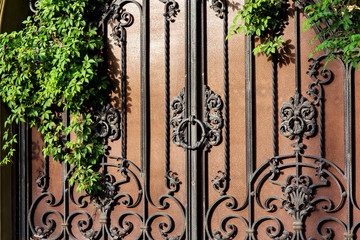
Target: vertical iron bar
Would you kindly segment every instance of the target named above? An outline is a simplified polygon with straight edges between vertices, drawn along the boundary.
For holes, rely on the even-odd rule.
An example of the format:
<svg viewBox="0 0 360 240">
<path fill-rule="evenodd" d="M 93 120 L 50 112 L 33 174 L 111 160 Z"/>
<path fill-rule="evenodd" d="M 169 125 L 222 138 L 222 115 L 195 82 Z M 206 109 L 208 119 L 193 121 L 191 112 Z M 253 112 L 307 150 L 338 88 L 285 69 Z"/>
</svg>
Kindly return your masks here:
<svg viewBox="0 0 360 240">
<path fill-rule="evenodd" d="M 45 179 L 45 183 L 43 188 L 46 192 L 49 185 L 49 156 L 47 156 L 46 158 L 45 156 L 44 163 L 44 169 Z"/>
<path fill-rule="evenodd" d="M 17 219 L 16 234 L 19 239 L 30 239 L 30 232 L 29 225 L 27 220 L 27 216 L 29 208 L 31 201 L 31 157 L 30 150 L 31 136 L 29 127 L 27 122 L 25 123 L 20 123 L 18 130 L 18 136 L 19 136 L 17 169 L 18 173 L 17 188 Z"/>
<path fill-rule="evenodd" d="M 186 99 L 185 118 L 189 117 L 189 92 L 190 88 L 189 85 L 191 77 L 190 76 L 190 71 L 189 67 L 191 66 L 191 61 L 189 56 L 192 56 L 189 52 L 191 44 L 190 43 L 190 12 L 191 6 L 189 1 L 185 1 L 186 16 L 185 17 L 185 36 L 186 40 L 185 47 L 185 94 L 184 99 Z M 190 191 L 191 189 L 190 184 L 191 186 L 190 164 L 191 156 L 189 155 L 189 151 L 187 151 L 186 154 L 186 211 L 186 226 L 190 226 L 191 228 L 190 213 L 190 208 L 191 196 Z M 189 227 L 186 230 L 185 239 L 191 239 L 190 230 L 189 232 Z M 188 130 L 185 130 L 185 133 L 189 140 L 190 135 Z"/>
<path fill-rule="evenodd" d="M 319 102 L 319 144 L 320 156 L 321 158 L 325 158 L 325 148 L 324 143 L 325 139 L 324 130 L 324 95 L 323 97 Z"/>
<path fill-rule="evenodd" d="M 203 1 L 202 4 L 201 12 L 201 16 L 202 32 L 201 37 L 202 47 L 201 45 L 202 51 L 202 61 L 201 66 L 202 82 L 203 88 L 204 88 L 206 88 L 207 84 L 207 28 L 207 5 L 206 1 Z M 203 219 L 206 219 L 206 214 L 209 206 L 208 199 L 208 152 L 204 150 L 203 149 L 202 158 L 202 181 L 203 179 L 202 186 L 202 198 L 203 216 L 202 214 Z M 203 240 L 207 240 L 207 236 L 205 232 L 205 228 L 204 227 L 203 236 Z M 206 102 L 205 104 L 206 99 L 203 99 L 203 106 L 205 106 Z M 203 93 L 204 93 L 204 89 L 203 89 Z"/>
<path fill-rule="evenodd" d="M 67 219 L 69 215 L 69 185 L 66 177 L 69 170 L 69 164 L 64 161 L 60 164 L 62 164 L 62 179 L 64 199 L 63 198 L 64 208 L 64 221 L 67 221 Z M 62 123 L 64 128 L 68 127 L 69 126 L 70 118 L 68 110 L 65 110 L 62 114 Z M 70 135 L 63 133 L 62 138 L 62 139 L 64 146 L 66 142 L 70 140 Z M 69 239 L 69 237 L 67 233 L 67 225 L 63 225 L 63 230 L 64 238 L 65 240 Z M 65 151 L 67 151 L 66 148 Z M 65 224 L 65 222 L 62 223 Z"/>
<path fill-rule="evenodd" d="M 187 10 L 189 14 L 188 23 L 189 32 L 188 41 L 188 55 L 190 62 L 188 66 L 188 92 L 187 101 L 189 117 L 193 117 L 197 119 L 201 119 L 201 103 L 200 99 L 201 87 L 201 41 L 201 24 L 200 20 L 201 14 L 201 2 L 197 0 L 189 0 L 188 3 Z M 188 167 L 187 172 L 190 176 L 187 186 L 188 200 L 187 204 L 188 224 L 187 239 L 197 240 L 202 238 L 202 232 L 201 230 L 203 225 L 201 219 L 202 205 L 199 203 L 201 186 L 200 180 L 201 160 L 200 154 L 201 150 L 196 149 L 187 151 L 187 162 Z M 195 124 L 191 124 L 188 134 L 190 144 L 195 145 L 198 140 L 199 135 L 198 130 L 198 126 Z"/>
<path fill-rule="evenodd" d="M 121 44 L 121 87 L 120 94 L 121 102 L 120 100 L 121 106 L 121 154 L 122 158 L 126 159 L 127 156 L 126 151 L 127 150 L 126 141 L 127 129 L 126 131 L 127 110 L 127 79 L 127 74 L 126 72 L 127 68 L 126 63 L 127 65 L 127 48 L 126 50 L 127 43 L 126 34 L 126 30 L 124 27 L 123 31 L 125 32 L 124 36 L 125 35 L 122 39 Z"/>
<path fill-rule="evenodd" d="M 101 66 L 100 70 L 105 72 L 102 74 L 106 74 L 106 72 L 109 68 L 108 57 L 108 27 L 107 29 L 108 25 L 107 26 L 109 19 L 107 18 L 105 18 L 102 23 L 101 33 L 102 35 L 102 39 L 104 43 L 104 45 L 101 53 L 105 61 L 103 62 L 103 66 Z M 104 155 L 102 156 L 101 161 L 102 173 L 104 177 L 106 173 L 107 172 L 107 168 L 105 164 L 107 162 L 107 158 L 104 150 Z M 104 145 L 104 149 L 105 151 L 105 147 Z M 119 120 L 122 121 L 122 119 Z M 108 144 L 107 142 L 106 145 Z"/>
<path fill-rule="evenodd" d="M 149 0 L 143 0 L 143 5 L 141 16 L 141 82 L 141 167 L 144 189 L 144 191 L 148 191 L 149 177 L 149 170 L 150 138 L 150 113 L 149 108 L 150 104 L 149 89 L 149 80 L 150 76 L 149 71 L 149 58 L 150 46 L 149 42 L 150 16 L 149 6 L 150 4 Z M 143 227 L 148 219 L 148 198 L 147 200 L 148 193 L 143 194 Z M 143 239 L 146 239 L 146 233 L 144 230 L 143 235 Z"/>
<path fill-rule="evenodd" d="M 298 7 L 295 7 L 295 49 L 295 88 L 297 93 L 301 93 L 301 88 L 300 77 L 301 79 L 300 72 L 300 38 L 299 40 L 300 34 L 299 15 L 299 11 Z"/>
<path fill-rule="evenodd" d="M 170 100 L 170 24 L 168 20 L 164 16 L 164 23 L 165 57 L 165 184 L 168 189 L 170 189 L 168 178 L 167 178 L 169 173 L 170 167 L 170 112 L 170 108 L 169 104 Z"/>
<path fill-rule="evenodd" d="M 277 108 L 278 102 L 278 98 L 277 93 L 278 95 L 277 88 L 277 53 L 276 53 L 272 55 L 272 119 L 273 127 L 272 131 L 273 139 L 273 155 L 274 157 L 278 155 L 278 116 L 277 111 L 278 113 L 278 106 Z"/>
<path fill-rule="evenodd" d="M 298 7 L 295 6 L 295 57 L 295 85 L 296 93 L 299 93 L 301 96 L 301 90 L 300 61 L 300 38 L 299 40 L 300 34 L 299 15 L 300 11 Z M 300 155 L 300 150 L 296 150 L 296 176 L 297 176 L 296 180 L 296 184 L 299 185 L 299 177 L 301 174 L 301 168 L 299 164 L 303 161 Z"/>
<path fill-rule="evenodd" d="M 344 160 L 345 158 L 345 172 L 347 179 L 347 192 L 350 193 L 350 197 L 347 198 L 347 222 L 348 220 L 347 227 L 348 227 L 347 231 L 349 232 L 353 224 L 353 210 L 352 201 L 353 195 L 352 191 L 353 179 L 353 151 L 354 146 L 353 141 L 354 141 L 353 134 L 353 124 L 354 120 L 353 107 L 353 73 L 352 75 L 353 69 L 351 64 L 346 64 L 344 74 L 344 125 L 345 133 L 344 137 L 345 153 Z"/>
<path fill-rule="evenodd" d="M 254 198 L 251 193 L 253 190 L 253 185 L 251 182 L 252 175 L 255 167 L 255 161 L 256 157 L 255 152 L 255 136 L 256 132 L 255 127 L 255 111 L 254 84 L 254 67 L 253 69 L 254 61 L 254 57 L 252 52 L 254 47 L 253 38 L 252 36 L 245 36 L 245 98 L 246 104 L 245 102 L 246 116 L 245 114 L 246 122 L 246 169 L 247 175 L 246 180 L 248 188 L 249 220 L 249 226 L 252 226 L 254 219 L 254 213 L 253 208 L 254 202 Z"/>
<path fill-rule="evenodd" d="M 228 33 L 228 12 L 227 1 L 225 0 L 223 2 L 223 9 L 224 13 L 223 22 L 223 51 L 224 57 L 223 61 L 224 67 L 224 104 L 224 166 L 225 178 L 224 187 L 221 193 L 223 195 L 225 195 L 228 189 L 229 185 L 229 174 L 230 176 L 229 167 L 229 68 L 228 45 L 227 37 Z"/>
</svg>

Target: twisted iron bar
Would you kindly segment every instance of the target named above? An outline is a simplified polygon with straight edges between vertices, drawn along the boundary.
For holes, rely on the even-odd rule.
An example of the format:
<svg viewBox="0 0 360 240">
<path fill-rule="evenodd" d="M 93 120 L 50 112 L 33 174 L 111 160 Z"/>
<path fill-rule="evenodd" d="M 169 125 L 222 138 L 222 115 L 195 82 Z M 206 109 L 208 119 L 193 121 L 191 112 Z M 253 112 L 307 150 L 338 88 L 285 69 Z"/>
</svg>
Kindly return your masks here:
<svg viewBox="0 0 360 240">
<path fill-rule="evenodd" d="M 127 116 L 126 111 L 127 113 L 126 104 L 127 98 L 126 94 L 127 90 L 126 77 L 126 38 L 124 38 L 124 39 L 121 43 L 121 72 L 121 96 L 120 94 L 121 100 L 121 154 L 122 158 L 126 158 L 126 149 L 127 151 L 126 144 L 126 133 L 127 135 L 126 126 Z"/>
<path fill-rule="evenodd" d="M 222 8 L 223 16 L 223 35 L 224 43 L 223 47 L 224 55 L 224 163 L 225 181 L 223 190 L 221 191 L 221 195 L 225 195 L 229 187 L 228 185 L 230 172 L 229 171 L 229 73 L 228 42 L 227 38 L 228 32 L 228 11 L 227 4 L 226 0 L 223 0 L 223 10 Z"/>
<path fill-rule="evenodd" d="M 168 21 L 165 15 L 164 17 L 164 28 L 165 54 L 165 184 L 167 189 L 170 190 L 168 175 L 170 168 L 170 114 L 170 62 L 170 26 L 169 19 Z"/>
<path fill-rule="evenodd" d="M 170 195 L 177 191 L 178 191 L 178 186 L 176 183 L 178 179 L 175 177 L 178 175 L 170 170 L 170 22 L 175 22 L 175 18 L 180 10 L 178 3 L 174 0 L 160 0 L 160 2 L 164 3 L 164 41 L 165 57 L 164 56 L 165 71 L 165 131 L 165 185 Z M 175 185 L 171 184 L 175 179 Z"/>
<path fill-rule="evenodd" d="M 277 124 L 278 126 L 277 106 L 277 53 L 273 54 L 272 55 L 272 128 L 273 126 L 272 132 L 273 152 L 273 156 L 277 156 L 278 154 L 278 131 Z"/>
</svg>

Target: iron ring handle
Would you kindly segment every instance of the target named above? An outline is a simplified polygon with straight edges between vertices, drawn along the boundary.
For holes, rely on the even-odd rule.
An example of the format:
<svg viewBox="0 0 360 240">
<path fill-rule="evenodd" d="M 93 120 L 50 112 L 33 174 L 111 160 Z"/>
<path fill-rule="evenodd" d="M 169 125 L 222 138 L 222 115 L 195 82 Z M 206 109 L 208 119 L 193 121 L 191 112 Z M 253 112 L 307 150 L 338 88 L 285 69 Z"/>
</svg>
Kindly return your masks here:
<svg viewBox="0 0 360 240">
<path fill-rule="evenodd" d="M 179 140 L 179 144 L 184 148 L 191 150 L 194 150 L 198 148 L 205 140 L 206 136 L 206 132 L 205 128 L 203 124 L 200 120 L 196 119 L 195 116 L 191 116 L 190 118 L 187 118 L 182 121 L 179 125 L 176 131 L 176 135 L 179 136 L 180 136 L 180 132 L 184 127 L 186 123 L 196 124 L 194 123 L 196 123 L 200 125 L 202 133 L 201 135 L 201 139 L 198 141 L 193 145 L 189 145 L 180 138 Z"/>
</svg>

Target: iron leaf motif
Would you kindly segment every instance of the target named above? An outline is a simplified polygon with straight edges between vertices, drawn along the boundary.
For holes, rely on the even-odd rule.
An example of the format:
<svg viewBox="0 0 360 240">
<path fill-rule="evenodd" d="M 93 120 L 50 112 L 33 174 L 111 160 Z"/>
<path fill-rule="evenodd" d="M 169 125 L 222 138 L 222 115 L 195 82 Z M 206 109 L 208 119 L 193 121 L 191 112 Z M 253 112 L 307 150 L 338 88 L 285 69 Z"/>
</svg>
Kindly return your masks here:
<svg viewBox="0 0 360 240">
<path fill-rule="evenodd" d="M 167 234 L 162 233 L 162 236 L 164 240 L 180 240 L 180 236 L 176 235 L 174 235 L 170 237 L 167 236 Z"/>
<path fill-rule="evenodd" d="M 211 181 L 213 185 L 214 190 L 220 193 L 223 195 L 225 194 L 223 190 L 225 185 L 226 180 L 227 182 L 227 178 L 226 174 L 222 171 L 218 171 L 218 175 L 212 180 Z"/>
<path fill-rule="evenodd" d="M 125 236 L 126 236 L 131 232 L 133 228 L 133 224 L 130 222 L 126 222 L 127 226 L 127 227 L 122 230 L 124 231 L 118 231 L 120 230 L 116 227 L 110 227 L 110 234 L 112 238 L 112 239 L 116 240 L 120 240 L 125 238 Z"/>
<path fill-rule="evenodd" d="M 279 164 L 279 160 L 275 158 L 273 159 L 269 162 L 270 167 L 270 171 L 272 174 L 269 179 L 272 180 L 277 180 L 280 174 Z"/>
<path fill-rule="evenodd" d="M 221 112 L 223 105 L 223 103 L 219 95 L 216 94 L 207 87 L 205 89 L 205 93 L 204 120 L 205 125 L 207 128 L 207 142 L 204 150 L 208 150 L 211 146 L 215 146 L 219 145 L 222 139 L 222 134 L 221 136 L 223 124 L 222 112 Z"/>
<path fill-rule="evenodd" d="M 213 232 L 213 236 L 214 236 L 213 240 L 227 240 L 230 238 L 224 237 L 221 233 L 221 232 L 216 230 L 216 231 Z"/>
<path fill-rule="evenodd" d="M 294 0 L 294 3 L 295 7 L 299 8 L 300 10 L 304 10 L 304 9 L 307 5 L 309 2 L 308 0 Z"/>
<path fill-rule="evenodd" d="M 311 187 L 311 179 L 307 176 L 302 175 L 298 177 L 291 175 L 287 177 L 286 185 L 282 187 L 282 189 L 285 198 L 282 203 L 282 207 L 292 216 L 295 222 L 302 222 L 303 218 L 308 215 L 313 208 L 311 204 L 311 200 L 313 196 L 313 191 Z"/>
<path fill-rule="evenodd" d="M 95 231 L 92 229 L 88 230 L 89 226 L 90 225 L 85 222 L 87 221 L 79 221 L 79 223 L 80 231 L 85 238 L 91 240 L 95 239 L 95 238 L 97 231 Z"/>
<path fill-rule="evenodd" d="M 289 98 L 289 102 L 284 103 L 280 110 L 280 117 L 281 121 L 280 126 L 280 133 L 291 140 L 295 139 L 299 144 L 303 137 L 308 138 L 314 136 L 317 128 L 315 116 L 316 116 L 316 110 L 312 103 L 298 93 L 296 92 L 293 97 Z"/>
<path fill-rule="evenodd" d="M 40 170 L 39 173 L 38 177 L 36 178 L 35 182 L 37 186 L 41 191 L 41 192 L 45 192 L 47 189 L 47 178 L 48 178 L 47 174 L 43 171 Z"/>
<path fill-rule="evenodd" d="M 167 21 L 174 22 L 176 17 L 180 11 L 178 2 L 174 0 L 160 0 L 165 4 L 164 17 L 165 17 Z"/>
<path fill-rule="evenodd" d="M 178 177 L 178 175 L 177 173 L 172 171 L 168 171 L 166 175 L 167 180 L 168 178 L 169 184 L 168 195 L 172 195 L 179 190 L 179 189 L 181 182 Z"/>
<path fill-rule="evenodd" d="M 124 8 L 118 5 L 112 5 L 112 15 L 111 19 L 116 23 L 111 34 L 116 45 L 117 45 L 122 48 L 122 44 L 126 43 L 126 32 L 125 28 L 127 28 L 133 25 L 134 21 L 134 17 L 131 13 L 127 12 Z"/>
<path fill-rule="evenodd" d="M 175 145 L 180 146 L 182 141 L 185 137 L 182 133 L 178 134 L 177 135 L 177 130 L 184 118 L 185 110 L 185 101 L 184 97 L 185 93 L 185 87 L 180 93 L 178 96 L 174 97 L 170 105 L 170 108 L 172 112 L 172 117 L 170 121 L 170 125 L 172 129 L 172 141 Z"/>
<path fill-rule="evenodd" d="M 36 234 L 34 236 L 37 238 L 42 240 L 43 239 L 47 239 L 47 238 L 50 234 L 51 236 L 52 230 L 44 230 L 44 228 L 37 226 L 36 225 L 35 230 Z M 49 228 L 52 229 L 54 228 Z M 51 226 L 53 226 L 52 224 Z"/>
<path fill-rule="evenodd" d="M 224 17 L 225 7 L 223 1 L 224 0 L 212 0 L 212 2 L 210 6 L 210 8 L 214 10 L 217 17 L 219 17 L 221 19 L 225 18 Z"/>
</svg>

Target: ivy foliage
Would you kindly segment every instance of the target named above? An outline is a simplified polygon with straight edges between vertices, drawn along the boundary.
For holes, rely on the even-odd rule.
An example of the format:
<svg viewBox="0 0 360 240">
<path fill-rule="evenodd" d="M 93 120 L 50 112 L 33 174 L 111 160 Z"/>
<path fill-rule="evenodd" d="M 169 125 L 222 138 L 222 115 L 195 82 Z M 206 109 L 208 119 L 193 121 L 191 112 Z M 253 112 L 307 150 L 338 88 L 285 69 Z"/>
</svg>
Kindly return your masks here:
<svg viewBox="0 0 360 240">
<path fill-rule="evenodd" d="M 247 35 L 253 35 L 260 38 L 260 43 L 253 49 L 254 55 L 262 52 L 269 56 L 282 48 L 286 47 L 285 41 L 283 39 L 283 32 L 288 20 L 288 9 L 289 7 L 288 0 L 246 0 L 241 10 L 239 10 L 233 21 L 233 25 L 230 26 L 229 33 L 229 38 L 232 34 L 244 32 Z"/>
<path fill-rule="evenodd" d="M 320 39 L 321 43 L 317 45 L 314 51 L 310 57 L 317 52 L 324 50 L 327 54 L 325 66 L 329 61 L 339 57 L 344 60 L 347 64 L 351 63 L 353 67 L 357 69 L 360 61 L 360 54 L 359 50 L 360 44 L 360 3 L 356 0 L 324 0 L 317 1 L 305 7 L 305 12 L 309 18 L 305 21 L 304 30 L 315 27 L 319 30 L 312 41 Z M 241 10 L 239 10 L 230 29 L 230 36 L 235 33 L 245 32 L 246 35 L 252 35 L 260 38 L 260 42 L 253 51 L 255 55 L 262 52 L 269 56 L 277 52 L 287 53 L 287 43 L 283 39 L 283 31 L 287 23 L 290 13 L 288 0 L 246 0 Z"/>
<path fill-rule="evenodd" d="M 313 54 L 319 51 L 326 50 L 328 54 L 327 61 L 333 60 L 337 57 L 339 57 L 347 63 L 351 63 L 353 67 L 357 69 L 360 58 L 359 52 L 360 40 L 360 6 L 359 1 L 353 0 L 322 0 L 306 7 L 305 10 L 309 16 L 305 23 L 305 29 L 308 29 L 314 26 L 318 27 L 320 30 L 313 40 L 321 38 L 322 42 L 318 45 L 317 45 Z"/>
<path fill-rule="evenodd" d="M 10 107 L 11 112 L 5 123 L 8 129 L 3 136 L 5 143 L 2 148 L 9 153 L 1 160 L 1 164 L 10 163 L 15 151 L 16 135 L 12 133 L 11 124 L 28 121 L 31 128 L 36 126 L 44 139 L 44 145 L 43 152 L 45 157 L 51 157 L 57 161 L 64 161 L 70 164 L 74 169 L 69 180 L 71 184 L 77 183 L 77 191 L 84 190 L 89 193 L 93 193 L 101 189 L 98 172 L 94 171 L 94 166 L 103 153 L 101 142 L 97 138 L 94 132 L 92 112 L 94 107 L 103 104 L 109 80 L 100 73 L 99 66 L 103 61 L 99 55 L 103 40 L 98 36 L 97 29 L 90 24 L 90 13 L 94 12 L 95 6 L 102 0 L 41 0 L 37 7 L 37 14 L 27 19 L 23 30 L 0 35 L 0 93 L 2 100 Z M 68 127 L 62 124 L 62 114 L 66 110 L 72 118 Z M 63 141 L 63 136 L 70 135 L 72 136 L 70 141 Z"/>
</svg>

